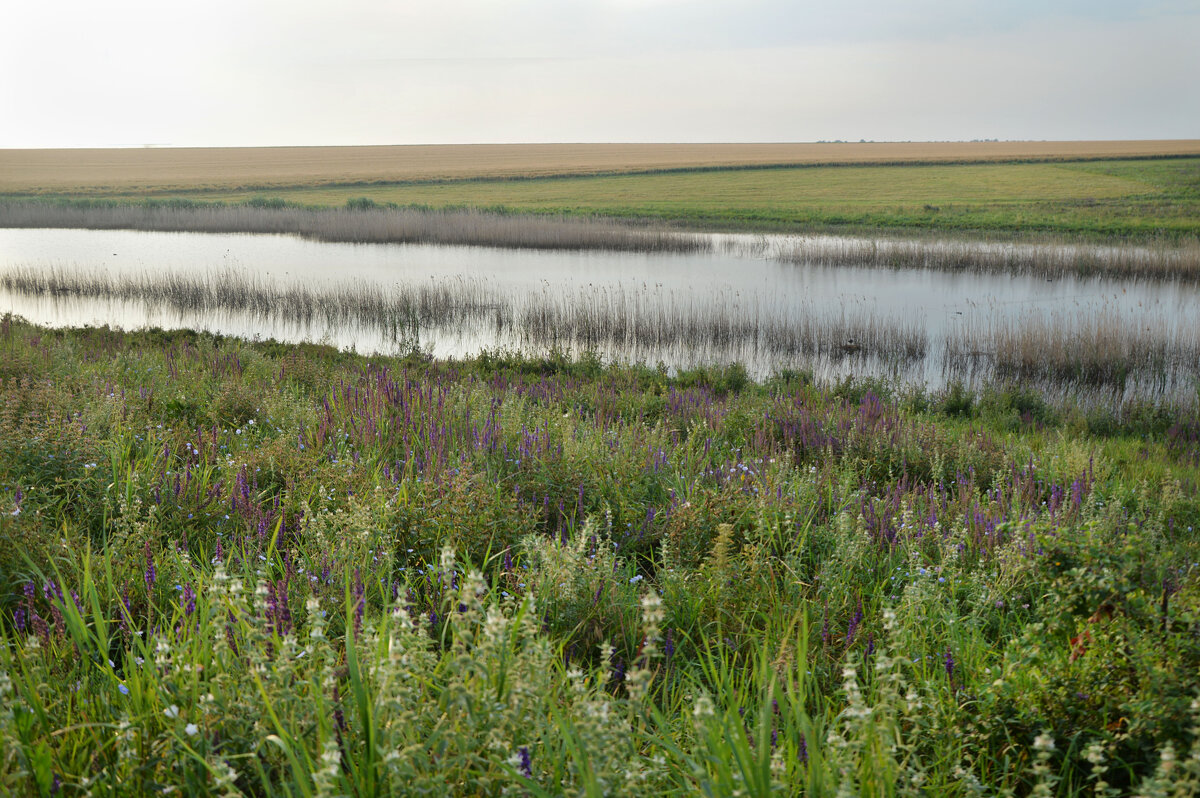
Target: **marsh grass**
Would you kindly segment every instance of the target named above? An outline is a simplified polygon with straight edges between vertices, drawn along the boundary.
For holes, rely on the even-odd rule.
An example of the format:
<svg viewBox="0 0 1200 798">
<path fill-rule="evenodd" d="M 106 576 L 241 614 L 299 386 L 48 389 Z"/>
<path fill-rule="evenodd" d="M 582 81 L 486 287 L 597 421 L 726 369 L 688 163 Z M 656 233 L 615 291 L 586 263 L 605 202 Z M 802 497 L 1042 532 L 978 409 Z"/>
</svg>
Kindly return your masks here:
<svg viewBox="0 0 1200 798">
<path fill-rule="evenodd" d="M 1111 310 L 1100 309 L 1076 313 L 1024 313 L 1016 317 L 967 321 L 957 334 L 944 338 L 944 362 L 949 369 L 968 373 L 985 360 L 987 370 L 999 378 L 1034 381 L 1058 382 L 1123 388 L 1127 382 L 1142 382 L 1160 391 L 1175 383 L 1200 380 L 1200 328 L 1190 319 L 1162 315 L 1130 317 Z"/>
<path fill-rule="evenodd" d="M 776 257 L 786 262 L 834 266 L 850 265 L 900 269 L 929 269 L 951 272 L 978 272 L 1042 276 L 1052 279 L 1070 276 L 1157 280 L 1200 281 L 1200 243 L 1192 242 L 1182 245 L 1111 246 L 1071 242 L 1043 243 L 996 243 L 960 240 L 951 237 L 928 241 L 893 239 L 864 240 L 827 238 L 815 238 L 786 245 L 775 252 Z"/>
<path fill-rule="evenodd" d="M 916 269 L 1038 275 L 1053 279 L 1067 276 L 1195 282 L 1200 280 L 1200 242 L 1113 246 L 1065 240 L 1040 243 L 989 242 L 950 237 L 933 240 L 817 237 L 782 243 L 730 241 L 704 234 L 654 229 L 647 224 L 602 217 L 384 205 L 362 197 L 336 209 L 295 206 L 281 200 L 255 200 L 231 205 L 180 200 L 121 203 L 102 200 L 63 202 L 33 200 L 0 202 L 0 227 L 118 229 L 173 232 L 289 234 L 321 241 L 351 243 L 418 243 L 538 249 L 624 251 L 658 253 L 708 251 L 719 247 L 790 262 L 819 265 Z"/>
<path fill-rule="evenodd" d="M 293 234 L 321 241 L 356 243 L 423 243 L 539 249 L 687 252 L 708 248 L 708 242 L 700 236 L 652 230 L 610 219 L 508 214 L 462 209 L 433 210 L 382 207 L 373 203 L 334 209 L 314 209 L 288 206 L 274 207 L 269 203 L 230 205 L 181 202 L 119 204 L 103 202 L 65 203 L 28 201 L 0 203 L 0 227 L 116 229 L 180 232 Z"/>
<path fill-rule="evenodd" d="M 0 286 L 18 293 L 61 299 L 76 297 L 141 303 L 147 307 L 166 307 L 180 313 L 207 314 L 236 312 L 261 320 L 283 320 L 302 325 L 317 323 L 417 330 L 424 326 L 447 325 L 496 316 L 497 296 L 485 281 L 454 277 L 445 281 L 383 287 L 364 281 L 335 282 L 319 285 L 275 282 L 247 273 L 228 269 L 206 274 L 162 272 L 115 276 L 100 270 L 79 270 L 56 267 L 48 268 L 13 268 L 0 276 Z"/>
<path fill-rule="evenodd" d="M 1120 398 L 1176 399 L 1192 395 L 1200 373 L 1200 329 L 1188 319 L 1161 313 L 1127 313 L 1102 305 L 1082 313 L 993 313 L 969 318 L 933 346 L 924 319 L 881 313 L 864 305 L 817 307 L 743 297 L 737 291 L 691 292 L 646 285 L 581 287 L 573 293 L 547 289 L 530 295 L 514 293 L 487 279 L 462 277 L 411 283 L 379 284 L 364 280 L 321 283 L 279 282 L 231 269 L 207 274 L 168 272 L 114 275 L 105 271 L 54 267 L 15 267 L 0 274 L 0 287 L 17 294 L 68 303 L 76 299 L 121 302 L 143 307 L 147 315 L 167 308 L 185 318 L 248 319 L 255 323 L 292 325 L 296 330 L 335 329 L 362 331 L 404 348 L 441 335 L 468 342 L 470 346 L 507 346 L 525 350 L 566 349 L 601 352 L 618 361 L 717 362 L 727 358 L 837 368 L 924 381 L 939 373 L 946 382 L 964 379 L 976 383 L 1026 379 L 1044 387 L 1102 389 Z"/>
<path fill-rule="evenodd" d="M 853 307 L 819 309 L 807 304 L 792 306 L 741 298 L 735 291 L 707 292 L 701 295 L 683 294 L 646 287 L 628 289 L 620 287 L 581 289 L 575 294 L 545 292 L 525 304 L 517 318 L 517 329 L 532 343 L 614 348 L 751 348 L 782 357 L 797 355 L 842 359 L 865 350 L 889 362 L 918 362 L 926 356 L 927 337 L 921 322 Z"/>
<path fill-rule="evenodd" d="M 57 300 L 81 298 L 129 302 L 191 314 L 243 313 L 254 319 L 309 325 L 319 323 L 412 334 L 431 331 L 464 331 L 500 337 L 499 343 L 606 349 L 629 352 L 667 348 L 689 350 L 749 348 L 781 356 L 800 355 L 843 359 L 866 348 L 873 356 L 896 362 L 915 362 L 925 358 L 928 337 L 919 323 L 856 309 L 793 308 L 740 301 L 735 295 L 679 293 L 651 287 L 584 288 L 572 296 L 546 291 L 530 296 L 513 295 L 488 280 L 462 277 L 411 284 L 378 285 L 364 280 L 323 284 L 273 282 L 251 274 L 229 270 L 208 274 L 161 272 L 116 276 L 100 270 L 18 267 L 0 273 L 0 287 L 19 294 Z M 844 346 L 852 338 L 859 348 Z"/>
</svg>

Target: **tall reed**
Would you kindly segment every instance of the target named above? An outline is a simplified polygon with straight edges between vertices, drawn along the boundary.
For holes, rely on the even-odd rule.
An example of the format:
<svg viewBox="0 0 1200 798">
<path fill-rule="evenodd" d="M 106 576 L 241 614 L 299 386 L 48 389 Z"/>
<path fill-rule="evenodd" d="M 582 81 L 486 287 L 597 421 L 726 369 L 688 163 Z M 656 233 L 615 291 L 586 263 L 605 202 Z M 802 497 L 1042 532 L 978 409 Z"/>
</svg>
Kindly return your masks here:
<svg viewBox="0 0 1200 798">
<path fill-rule="evenodd" d="M 1106 307 L 1076 314 L 1027 312 L 1015 317 L 995 317 L 967 322 L 958 333 L 944 338 L 944 361 L 948 369 L 965 372 L 979 368 L 981 360 L 986 360 L 986 370 L 1004 378 L 1124 387 L 1128 381 L 1145 382 L 1162 389 L 1179 380 L 1196 379 L 1200 373 L 1200 328 L 1190 321 L 1160 316 L 1129 318 Z"/>
<path fill-rule="evenodd" d="M 357 243 L 422 243 L 540 249 L 681 252 L 706 251 L 718 244 L 711 236 L 658 230 L 611 218 L 500 213 L 470 209 L 393 208 L 371 204 L 337 208 L 307 208 L 267 204 L 224 205 L 177 201 L 134 203 L 0 200 L 0 227 L 112 229 L 181 232 L 292 234 L 321 241 Z M 1108 246 L 1075 242 L 1015 243 L 960 240 L 851 239 L 821 237 L 783 243 L 765 243 L 751 249 L 782 261 L 833 266 L 865 266 L 1031 274 L 1054 278 L 1068 275 L 1188 281 L 1200 281 L 1200 242 L 1155 246 Z M 745 243 L 727 244 L 744 251 Z"/>
<path fill-rule="evenodd" d="M 334 208 L 262 207 L 249 205 L 61 203 L 14 201 L 0 203 L 0 227 L 115 229 L 180 232 L 293 234 L 322 241 L 358 243 L 425 243 L 543 249 L 684 252 L 707 248 L 709 244 L 704 237 L 644 229 L 611 219 L 503 214 L 469 209 L 363 208 Z"/>
<path fill-rule="evenodd" d="M 779 356 L 798 355 L 844 358 L 863 350 L 890 361 L 919 361 L 926 355 L 927 337 L 919 322 L 843 308 L 822 310 L 739 302 L 728 294 L 700 295 L 651 288 L 587 287 L 572 295 L 544 292 L 531 296 L 514 295 L 482 278 L 453 278 L 446 281 L 383 285 L 362 281 L 309 284 L 274 282 L 249 273 L 227 270 L 206 274 L 162 272 L 115 276 L 104 271 L 63 268 L 14 267 L 0 274 L 0 287 L 19 294 L 59 299 L 74 297 L 142 303 L 147 309 L 162 307 L 189 314 L 242 313 L 253 319 L 418 332 L 438 330 L 483 331 L 527 344 L 616 349 L 749 347 Z"/>
<path fill-rule="evenodd" d="M 194 319 L 294 325 L 311 332 L 313 326 L 376 334 L 384 342 L 408 344 L 447 334 L 472 340 L 475 346 L 506 346 L 524 350 L 554 348 L 597 351 L 618 360 L 664 360 L 678 365 L 737 360 L 780 366 L 832 367 L 836 372 L 877 373 L 923 383 L 940 370 L 943 380 L 1028 380 L 1047 386 L 1101 387 L 1149 397 L 1189 393 L 1200 376 L 1200 327 L 1190 319 L 1160 313 L 1130 314 L 1105 306 L 1081 313 L 993 313 L 969 319 L 931 350 L 926 320 L 883 313 L 851 305 L 819 307 L 743 298 L 733 291 L 693 292 L 641 285 L 586 286 L 571 293 L 549 289 L 527 296 L 483 278 L 460 277 L 411 283 L 380 284 L 364 280 L 322 283 L 283 282 L 233 270 L 204 273 L 160 272 L 118 275 L 98 270 L 24 266 L 0 272 L 0 289 L 67 305 L 76 298 L 141 305 L 148 315 L 165 308 Z"/>
<path fill-rule="evenodd" d="M 899 269 L 932 269 L 944 271 L 975 271 L 1008 274 L 1027 274 L 1056 278 L 1068 276 L 1187 281 L 1200 281 L 1200 243 L 1194 242 L 1180 246 L 1110 246 L 1072 242 L 1046 243 L 1005 243 L 944 239 L 929 241 L 890 239 L 869 239 L 814 238 L 786 244 L 775 252 L 776 257 L 786 262 L 836 266 L 852 265 Z"/>
</svg>

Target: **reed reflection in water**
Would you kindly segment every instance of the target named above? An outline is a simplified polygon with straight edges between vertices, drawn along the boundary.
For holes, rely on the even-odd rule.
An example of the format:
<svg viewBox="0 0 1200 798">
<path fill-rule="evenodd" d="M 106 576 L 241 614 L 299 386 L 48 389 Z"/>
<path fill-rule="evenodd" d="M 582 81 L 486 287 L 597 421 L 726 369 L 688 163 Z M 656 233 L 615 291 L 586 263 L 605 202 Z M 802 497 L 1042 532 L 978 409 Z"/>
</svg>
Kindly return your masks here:
<svg viewBox="0 0 1200 798">
<path fill-rule="evenodd" d="M 609 359 L 688 366 L 737 360 L 759 377 L 785 367 L 811 369 L 820 376 L 879 375 L 936 386 L 952 381 L 1020 380 L 1042 385 L 1171 399 L 1193 395 L 1200 376 L 1200 327 L 1162 309 L 1139 310 L 1097 303 L 1080 310 L 982 310 L 940 334 L 940 346 L 932 346 L 924 318 L 883 312 L 870 302 L 809 303 L 742 294 L 734 289 L 688 290 L 646 283 L 586 285 L 569 290 L 548 283 L 533 293 L 512 289 L 475 275 L 383 284 L 362 279 L 324 282 L 279 282 L 230 268 L 209 273 L 162 271 L 137 275 L 61 267 L 12 267 L 0 273 L 0 289 L 37 303 L 63 306 L 72 302 L 119 303 L 119 313 L 140 310 L 144 323 L 159 323 L 165 310 L 187 326 L 200 319 L 236 334 L 266 334 L 295 339 L 325 338 L 363 350 L 400 351 L 420 347 L 446 355 L 470 355 L 484 348 L 591 350 Z"/>
</svg>

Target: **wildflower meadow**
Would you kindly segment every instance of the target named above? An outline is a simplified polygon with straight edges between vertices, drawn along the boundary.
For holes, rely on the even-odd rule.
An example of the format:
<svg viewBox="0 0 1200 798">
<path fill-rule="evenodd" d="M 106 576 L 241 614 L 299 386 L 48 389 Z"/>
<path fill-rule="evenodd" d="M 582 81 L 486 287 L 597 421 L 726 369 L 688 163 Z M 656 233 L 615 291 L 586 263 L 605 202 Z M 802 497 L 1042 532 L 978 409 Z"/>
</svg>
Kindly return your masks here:
<svg viewBox="0 0 1200 798">
<path fill-rule="evenodd" d="M 607 365 L 593 355 L 485 353 L 469 360 L 362 356 L 322 346 L 247 341 L 183 331 L 47 330 L 8 316 L 0 329 L 0 793 L 15 795 L 389 796 L 394 795 L 1182 796 L 1200 794 L 1200 419 L 1195 405 L 1055 402 L 1016 384 L 917 392 L 873 379 L 820 384 L 801 372 L 754 382 L 737 366 L 668 373 L 664 367 Z"/>
</svg>

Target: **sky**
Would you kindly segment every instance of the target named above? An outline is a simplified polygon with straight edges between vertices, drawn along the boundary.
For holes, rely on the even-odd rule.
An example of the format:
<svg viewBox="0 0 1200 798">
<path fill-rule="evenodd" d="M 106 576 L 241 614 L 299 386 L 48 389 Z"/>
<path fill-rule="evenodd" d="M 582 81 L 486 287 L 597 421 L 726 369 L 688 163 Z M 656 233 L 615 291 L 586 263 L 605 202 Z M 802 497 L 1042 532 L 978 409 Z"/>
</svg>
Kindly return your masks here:
<svg viewBox="0 0 1200 798">
<path fill-rule="evenodd" d="M 1071 140 L 1200 138 L 1200 0 L 1041 0 L 823 0 L 323 0 L 56 0 L 7 4 L 0 39 L 0 147 L 233 146 L 536 142 L 754 142 L 841 140 Z"/>
</svg>

